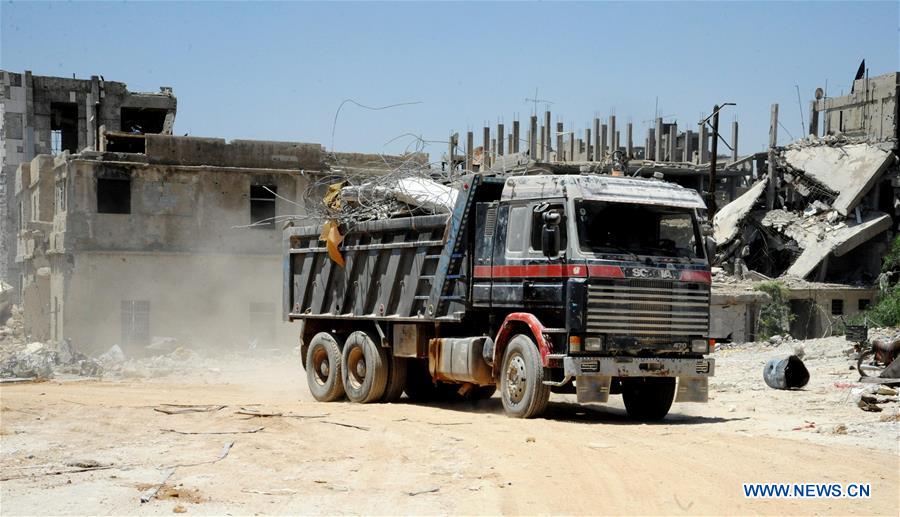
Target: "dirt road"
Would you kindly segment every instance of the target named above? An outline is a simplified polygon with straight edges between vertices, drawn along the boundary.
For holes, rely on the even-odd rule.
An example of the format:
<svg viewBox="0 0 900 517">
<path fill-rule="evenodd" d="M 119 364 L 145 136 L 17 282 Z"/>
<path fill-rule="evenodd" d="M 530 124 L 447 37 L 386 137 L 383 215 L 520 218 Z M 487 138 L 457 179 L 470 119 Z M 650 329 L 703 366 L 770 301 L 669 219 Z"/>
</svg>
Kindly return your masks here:
<svg viewBox="0 0 900 517">
<path fill-rule="evenodd" d="M 3 514 L 170 514 L 174 511 L 196 514 L 500 514 L 756 514 L 897 514 L 900 500 L 897 436 L 876 441 L 860 436 L 791 430 L 810 419 L 789 409 L 800 399 L 766 402 L 767 392 L 726 389 L 707 405 L 676 405 L 666 422 L 647 426 L 627 421 L 619 400 L 607 406 L 577 407 L 568 396 L 555 395 L 546 419 L 521 421 L 504 417 L 498 397 L 475 404 L 424 406 L 404 402 L 386 405 L 324 404 L 311 401 L 298 365 L 284 361 L 246 361 L 192 377 L 136 380 L 49 382 L 0 387 L 2 400 L 0 500 Z M 871 499 L 752 500 L 742 497 L 742 482 L 863 482 L 872 484 Z M 218 411 L 168 415 L 153 409 L 163 403 L 225 405 Z M 142 505 L 140 494 L 160 481 L 174 464 L 198 464 L 178 467 L 154 499 Z M 235 413 L 240 407 L 290 416 L 260 418 Z M 93 466 L 113 466 L 107 469 L 51 474 Z M 215 461 L 229 442 L 234 444 L 223 460 Z M 813 390 L 799 395 L 812 402 L 818 395 Z M 728 374 L 720 374 L 720 382 L 728 386 Z"/>
</svg>

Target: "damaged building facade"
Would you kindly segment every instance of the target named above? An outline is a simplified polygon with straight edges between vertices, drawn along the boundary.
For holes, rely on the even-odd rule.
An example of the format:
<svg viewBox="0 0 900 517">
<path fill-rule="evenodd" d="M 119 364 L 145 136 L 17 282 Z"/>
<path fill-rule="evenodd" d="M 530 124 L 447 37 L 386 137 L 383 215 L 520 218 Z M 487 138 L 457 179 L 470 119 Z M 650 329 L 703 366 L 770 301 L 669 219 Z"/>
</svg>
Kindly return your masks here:
<svg viewBox="0 0 900 517">
<path fill-rule="evenodd" d="M 27 163 L 40 154 L 58 155 L 64 152 L 75 153 L 85 149 L 99 149 L 101 130 L 141 134 L 151 133 L 171 134 L 177 103 L 170 87 L 161 87 L 159 92 L 130 92 L 124 83 L 103 80 L 102 76 L 93 76 L 89 79 L 80 79 L 33 75 L 29 70 L 22 73 L 0 71 L 0 182 L 0 278 L 20 291 L 22 278 L 15 260 L 17 234 L 21 212 L 14 200 L 16 170 L 20 163 Z"/>
<path fill-rule="evenodd" d="M 788 291 L 792 315 L 791 332 L 797 337 L 817 337 L 827 334 L 846 317 L 864 311 L 877 297 L 879 284 L 883 283 L 881 268 L 882 259 L 898 231 L 900 219 L 900 149 L 898 145 L 898 94 L 900 90 L 900 73 L 891 73 L 876 77 L 855 79 L 852 94 L 834 98 L 821 98 L 811 103 L 808 137 L 771 150 L 766 174 L 758 176 L 755 183 L 739 197 L 716 213 L 713 221 L 718 250 L 717 262 L 737 281 L 781 280 Z"/>
<path fill-rule="evenodd" d="M 78 154 L 40 155 L 17 169 L 15 190 L 25 218 L 18 232 L 17 259 L 24 273 L 23 298 L 26 332 L 36 340 L 53 341 L 67 339 L 83 350 L 98 351 L 117 343 L 132 353 L 162 337 L 197 346 L 207 344 L 221 348 L 272 345 L 280 338 L 294 340 L 280 332 L 280 248 L 281 224 L 275 224 L 279 215 L 302 215 L 302 206 L 288 200 L 301 199 L 308 180 L 299 170 L 321 171 L 325 154 L 320 145 L 258 141 L 239 141 L 149 134 L 142 137 L 145 153 L 85 151 Z"/>
</svg>

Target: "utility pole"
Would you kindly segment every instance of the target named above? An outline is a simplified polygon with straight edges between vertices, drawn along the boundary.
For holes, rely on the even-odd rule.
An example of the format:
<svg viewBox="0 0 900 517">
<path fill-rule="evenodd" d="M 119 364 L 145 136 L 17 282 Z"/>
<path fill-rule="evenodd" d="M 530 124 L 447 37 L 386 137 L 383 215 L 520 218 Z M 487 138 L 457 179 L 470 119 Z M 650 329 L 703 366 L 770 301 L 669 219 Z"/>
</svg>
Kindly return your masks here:
<svg viewBox="0 0 900 517">
<path fill-rule="evenodd" d="M 715 104 L 712 119 L 712 132 L 713 132 L 711 149 L 709 181 L 708 212 L 710 216 L 714 215 L 717 210 L 715 197 L 716 193 L 716 184 L 717 180 L 716 173 L 717 160 L 718 138 L 719 112 L 719 106 Z"/>
<path fill-rule="evenodd" d="M 717 163 L 718 141 L 721 137 L 719 133 L 719 112 L 727 106 L 735 106 L 735 103 L 727 102 L 720 105 L 715 105 L 711 115 L 699 123 L 701 130 L 701 134 L 704 127 L 712 120 L 711 148 L 709 182 L 709 187 L 707 193 L 707 202 L 708 214 L 710 218 L 716 213 L 717 209 L 715 196 L 717 183 Z M 722 139 L 727 147 L 732 148 Z"/>
</svg>

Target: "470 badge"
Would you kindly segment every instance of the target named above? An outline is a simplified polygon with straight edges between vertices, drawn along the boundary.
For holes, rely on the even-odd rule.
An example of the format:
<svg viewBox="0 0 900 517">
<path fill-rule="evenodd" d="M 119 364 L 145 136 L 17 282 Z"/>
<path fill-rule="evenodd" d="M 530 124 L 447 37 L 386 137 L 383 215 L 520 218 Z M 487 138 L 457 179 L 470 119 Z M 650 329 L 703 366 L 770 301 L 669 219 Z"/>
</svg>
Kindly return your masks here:
<svg viewBox="0 0 900 517">
<path fill-rule="evenodd" d="M 677 270 L 651 268 L 625 267 L 623 270 L 626 277 L 633 278 L 649 278 L 672 279 L 674 280 L 679 278 L 679 271 Z"/>
</svg>

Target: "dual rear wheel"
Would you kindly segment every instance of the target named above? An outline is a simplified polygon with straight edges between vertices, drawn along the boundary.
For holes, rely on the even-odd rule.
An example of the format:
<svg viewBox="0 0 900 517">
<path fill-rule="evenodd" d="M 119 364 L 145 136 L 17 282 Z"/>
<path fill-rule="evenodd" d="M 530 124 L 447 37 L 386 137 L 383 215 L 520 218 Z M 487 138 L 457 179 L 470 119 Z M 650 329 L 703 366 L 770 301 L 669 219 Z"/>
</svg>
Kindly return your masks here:
<svg viewBox="0 0 900 517">
<path fill-rule="evenodd" d="M 384 348 L 380 346 L 365 332 L 357 331 L 350 334 L 345 342 L 342 350 L 333 336 L 326 332 L 320 332 L 313 337 L 306 352 L 306 370 L 308 385 L 311 393 L 317 401 L 330 402 L 346 397 L 353 402 L 366 403 L 379 401 L 392 402 L 399 400 L 406 382 L 406 359 L 395 357 Z"/>
</svg>

